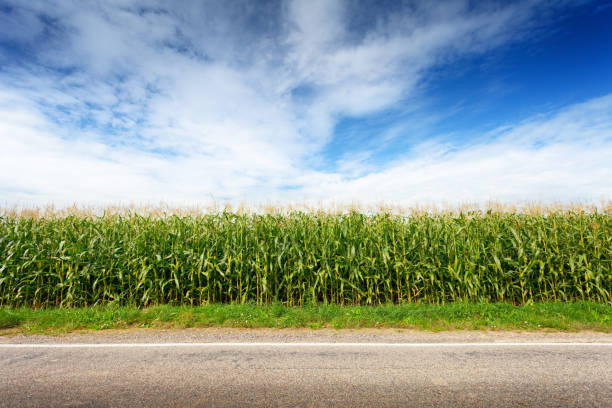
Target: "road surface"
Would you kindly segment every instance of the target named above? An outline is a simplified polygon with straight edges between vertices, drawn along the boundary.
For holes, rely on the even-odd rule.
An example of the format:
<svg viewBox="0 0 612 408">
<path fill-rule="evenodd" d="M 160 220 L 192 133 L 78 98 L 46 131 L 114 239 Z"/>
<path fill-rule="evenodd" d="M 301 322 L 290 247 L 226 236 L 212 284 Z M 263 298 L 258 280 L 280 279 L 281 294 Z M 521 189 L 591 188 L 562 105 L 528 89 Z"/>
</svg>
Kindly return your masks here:
<svg viewBox="0 0 612 408">
<path fill-rule="evenodd" d="M 109 407 L 134 406 L 185 407 L 291 406 L 411 407 L 467 406 L 612 407 L 612 335 L 589 333 L 560 334 L 459 332 L 437 334 L 406 331 L 319 331 L 216 330 L 115 332 L 61 336 L 0 336 L 0 407 Z"/>
</svg>

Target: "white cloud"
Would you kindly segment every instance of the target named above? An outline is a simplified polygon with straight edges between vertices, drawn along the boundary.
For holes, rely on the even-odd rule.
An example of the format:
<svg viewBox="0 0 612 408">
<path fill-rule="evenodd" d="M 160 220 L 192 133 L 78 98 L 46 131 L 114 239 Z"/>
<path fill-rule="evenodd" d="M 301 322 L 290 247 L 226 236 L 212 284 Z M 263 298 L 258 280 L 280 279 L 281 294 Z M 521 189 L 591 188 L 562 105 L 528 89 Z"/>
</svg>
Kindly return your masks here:
<svg viewBox="0 0 612 408">
<path fill-rule="evenodd" d="M 317 183 L 307 188 L 306 195 L 336 201 L 393 201 L 409 204 L 428 202 L 432 203 L 441 202 L 457 203 L 466 202 L 538 200 L 551 201 L 594 200 L 609 199 L 612 193 L 612 97 L 612 94 L 569 107 L 544 118 L 536 117 L 515 126 L 509 126 L 495 131 L 473 144 L 459 147 L 446 144 L 429 143 L 417 148 L 418 154 L 397 161 L 383 170 L 349 181 L 341 174 L 322 176 Z"/>
<path fill-rule="evenodd" d="M 7 16 L 13 34 L 0 30 L 2 37 L 28 47 L 29 57 L 0 71 L 0 200 L 8 202 L 95 203 L 125 201 L 154 201 L 193 202 L 212 198 L 255 201 L 284 199 L 401 200 L 480 200 L 490 198 L 582 198 L 610 194 L 605 178 L 611 174 L 603 159 L 609 152 L 609 131 L 612 120 L 606 112 L 612 105 L 607 97 L 483 136 L 483 140 L 452 153 L 448 146 L 429 141 L 377 171 L 362 164 L 370 155 L 366 150 L 357 157 L 340 157 L 336 173 L 312 169 L 311 163 L 322 163 L 321 151 L 332 138 L 335 123 L 340 116 L 376 113 L 416 94 L 429 69 L 463 55 L 478 53 L 523 38 L 535 23 L 534 16 L 547 5 L 529 2 L 472 9 L 465 2 L 453 1 L 438 5 L 418 2 L 410 13 L 376 16 L 374 24 L 355 30 L 356 12 L 341 1 L 289 2 L 284 6 L 237 3 L 221 7 L 219 3 L 179 2 L 170 10 L 164 2 L 118 1 L 98 3 L 32 1 Z"/>
</svg>

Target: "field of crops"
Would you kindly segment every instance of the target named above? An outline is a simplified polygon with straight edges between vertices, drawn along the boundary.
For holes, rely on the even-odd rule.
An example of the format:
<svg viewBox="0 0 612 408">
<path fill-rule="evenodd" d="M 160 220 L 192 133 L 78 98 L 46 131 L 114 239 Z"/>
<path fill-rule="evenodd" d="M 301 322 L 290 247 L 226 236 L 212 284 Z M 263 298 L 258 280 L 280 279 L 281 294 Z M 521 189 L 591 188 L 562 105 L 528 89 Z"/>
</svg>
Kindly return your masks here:
<svg viewBox="0 0 612 408">
<path fill-rule="evenodd" d="M 522 304 L 532 301 L 559 300 L 587 300 L 612 303 L 612 214 L 608 212 L 571 212 L 524 214 L 503 212 L 395 215 L 386 214 L 294 212 L 282 214 L 238 214 L 234 212 L 178 216 L 162 216 L 129 214 L 100 216 L 76 215 L 50 217 L 7 214 L 0 216 L 0 304 L 15 306 L 76 306 L 114 303 L 128 305 L 234 303 L 251 302 L 258 303 L 281 302 L 291 305 L 319 302 L 339 304 L 376 304 L 394 302 L 504 301 Z"/>
</svg>

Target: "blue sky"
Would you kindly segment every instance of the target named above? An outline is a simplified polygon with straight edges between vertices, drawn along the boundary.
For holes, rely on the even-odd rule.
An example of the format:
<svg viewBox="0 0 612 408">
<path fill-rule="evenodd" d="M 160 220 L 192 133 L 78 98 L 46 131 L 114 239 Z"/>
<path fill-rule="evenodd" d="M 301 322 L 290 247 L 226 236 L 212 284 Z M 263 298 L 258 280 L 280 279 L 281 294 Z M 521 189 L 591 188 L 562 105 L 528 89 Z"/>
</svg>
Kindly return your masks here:
<svg viewBox="0 0 612 408">
<path fill-rule="evenodd" d="M 518 1 L 514 2 L 428 1 L 179 1 L 0 1 L 0 174 L 0 203 L 19 204 L 196 203 L 212 201 L 284 202 L 288 201 L 391 202 L 404 204 L 500 201 L 598 201 L 612 196 L 612 1 Z"/>
</svg>

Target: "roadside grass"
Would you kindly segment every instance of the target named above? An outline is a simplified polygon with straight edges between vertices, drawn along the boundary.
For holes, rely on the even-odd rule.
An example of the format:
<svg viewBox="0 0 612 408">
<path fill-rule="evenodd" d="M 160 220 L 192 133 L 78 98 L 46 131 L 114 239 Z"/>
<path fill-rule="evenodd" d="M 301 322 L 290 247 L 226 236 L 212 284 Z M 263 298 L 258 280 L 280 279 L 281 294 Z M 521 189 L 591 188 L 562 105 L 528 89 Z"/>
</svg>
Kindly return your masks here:
<svg viewBox="0 0 612 408">
<path fill-rule="evenodd" d="M 315 304 L 298 307 L 289 307 L 282 304 L 261 305 L 253 304 L 213 304 L 202 306 L 177 306 L 163 305 L 144 308 L 111 305 L 79 308 L 53 308 L 43 309 L 0 307 L 0 334 L 32 334 L 41 333 L 54 334 L 85 330 L 144 328 L 230 327 L 237 328 L 377 328 L 408 328 L 432 331 L 455 330 L 553 330 L 566 331 L 591 330 L 612 333 L 612 305 L 592 302 L 576 302 L 550 302 L 516 306 L 506 303 L 480 303 L 458 302 L 438 305 L 421 303 L 405 304 L 389 304 L 377 306 L 347 306 Z"/>
</svg>

